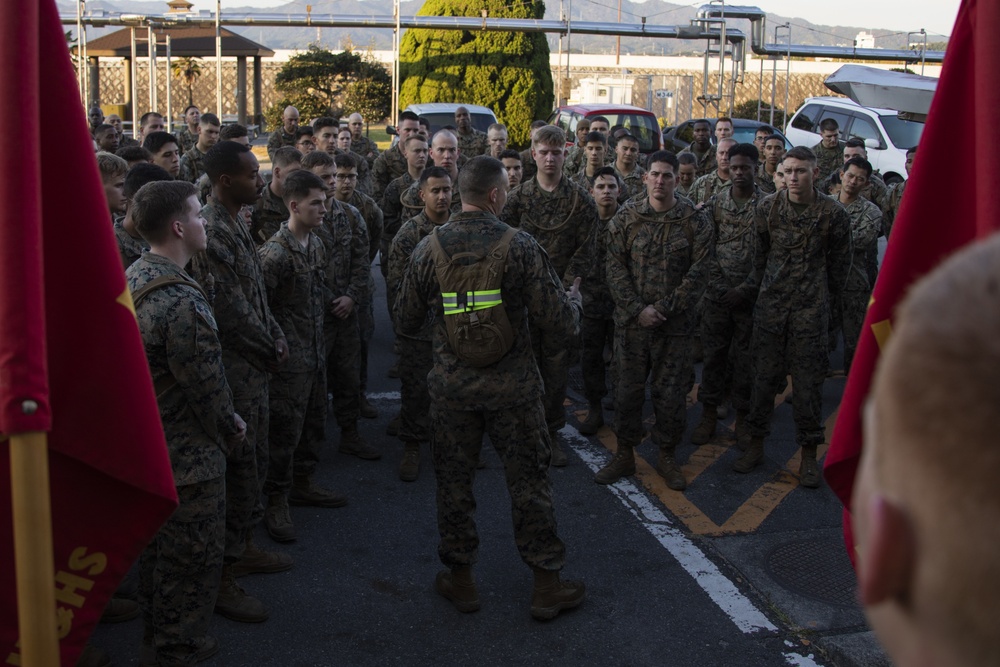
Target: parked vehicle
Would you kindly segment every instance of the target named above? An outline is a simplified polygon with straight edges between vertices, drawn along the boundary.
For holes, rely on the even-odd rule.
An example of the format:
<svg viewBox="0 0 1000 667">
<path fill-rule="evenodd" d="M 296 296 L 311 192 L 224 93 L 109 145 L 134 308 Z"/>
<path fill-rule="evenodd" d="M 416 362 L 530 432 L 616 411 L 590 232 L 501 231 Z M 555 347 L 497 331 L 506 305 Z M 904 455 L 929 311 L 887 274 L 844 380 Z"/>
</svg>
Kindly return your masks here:
<svg viewBox="0 0 1000 667">
<path fill-rule="evenodd" d="M 498 122 L 494 112 L 487 107 L 473 104 L 447 103 L 428 103 L 426 104 L 412 104 L 406 107 L 403 111 L 410 111 L 427 120 L 430 124 L 432 133 L 448 125 L 455 126 L 454 118 L 456 108 L 463 107 L 469 110 L 474 128 L 486 133 L 490 125 Z M 395 126 L 386 126 L 387 134 L 393 135 L 392 146 L 398 141 L 396 130 Z"/>
<path fill-rule="evenodd" d="M 664 130 L 664 147 L 668 150 L 679 152 L 687 148 L 693 140 L 693 128 L 694 118 Z M 740 143 L 753 143 L 758 128 L 768 124 L 749 119 L 733 118 L 734 131 L 733 138 Z M 786 149 L 791 148 L 792 145 L 780 130 L 775 129 L 775 133 L 785 140 Z M 714 131 L 716 122 L 716 118 L 707 118 L 712 128 L 712 142 L 715 143 Z"/>
<path fill-rule="evenodd" d="M 863 107 L 849 99 L 830 97 L 807 98 L 794 115 L 786 128 L 786 136 L 794 145 L 811 147 L 820 142 L 819 123 L 828 118 L 834 118 L 839 126 L 842 141 L 852 138 L 859 138 L 865 141 L 869 162 L 880 172 L 888 185 L 906 180 L 905 159 L 906 150 L 918 144 L 925 124 L 900 118 L 897 112 L 889 109 Z"/>
<path fill-rule="evenodd" d="M 641 154 L 649 154 L 662 148 L 662 138 L 657 119 L 654 113 L 640 107 L 616 104 L 580 104 L 557 107 L 546 121 L 561 128 L 567 133 L 567 139 L 571 142 L 575 142 L 575 133 L 577 124 L 581 119 L 602 116 L 607 117 L 611 129 L 621 125 L 638 139 Z"/>
</svg>

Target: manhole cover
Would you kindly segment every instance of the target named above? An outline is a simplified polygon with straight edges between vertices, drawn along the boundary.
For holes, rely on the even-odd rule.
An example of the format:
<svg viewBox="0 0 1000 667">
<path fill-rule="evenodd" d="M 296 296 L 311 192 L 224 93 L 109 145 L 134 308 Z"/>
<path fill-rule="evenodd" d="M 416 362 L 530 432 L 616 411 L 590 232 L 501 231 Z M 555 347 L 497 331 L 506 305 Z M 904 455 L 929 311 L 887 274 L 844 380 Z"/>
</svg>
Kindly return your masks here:
<svg viewBox="0 0 1000 667">
<path fill-rule="evenodd" d="M 842 545 L 828 540 L 809 540 L 781 544 L 773 548 L 766 557 L 766 568 L 773 580 L 786 589 L 809 598 L 830 604 L 857 607 L 856 578 Z"/>
</svg>

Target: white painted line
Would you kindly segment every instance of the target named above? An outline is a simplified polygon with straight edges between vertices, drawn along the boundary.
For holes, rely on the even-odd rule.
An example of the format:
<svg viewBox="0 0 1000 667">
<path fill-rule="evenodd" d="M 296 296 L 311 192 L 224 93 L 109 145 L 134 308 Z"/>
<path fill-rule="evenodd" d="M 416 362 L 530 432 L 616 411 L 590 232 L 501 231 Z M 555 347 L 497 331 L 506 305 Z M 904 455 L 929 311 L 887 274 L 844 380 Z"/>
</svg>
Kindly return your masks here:
<svg viewBox="0 0 1000 667">
<path fill-rule="evenodd" d="M 793 653 L 785 653 L 784 657 L 788 665 L 795 667 L 821 667 L 820 664 L 814 661 L 812 654 L 805 656 Z"/>
<path fill-rule="evenodd" d="M 764 631 L 775 632 L 779 629 L 746 597 L 738 589 L 698 547 L 679 530 L 673 526 L 672 522 L 631 479 L 624 479 L 607 487 L 637 519 L 683 567 L 742 632 L 749 634 Z M 589 441 L 568 424 L 559 432 L 590 469 L 596 473 L 606 463 L 607 452 Z M 798 663 L 802 665 L 809 665 L 815 663 Z"/>
<path fill-rule="evenodd" d="M 400 391 L 395 391 L 393 392 L 369 393 L 366 394 L 369 400 L 400 400 Z"/>
</svg>

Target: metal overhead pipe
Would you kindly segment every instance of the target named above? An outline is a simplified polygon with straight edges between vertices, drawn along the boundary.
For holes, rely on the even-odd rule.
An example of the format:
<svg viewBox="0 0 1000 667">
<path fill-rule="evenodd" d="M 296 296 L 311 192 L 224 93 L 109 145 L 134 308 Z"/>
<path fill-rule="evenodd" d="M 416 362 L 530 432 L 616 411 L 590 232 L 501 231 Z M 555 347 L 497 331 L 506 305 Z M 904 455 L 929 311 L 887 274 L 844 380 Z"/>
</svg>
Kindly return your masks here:
<svg viewBox="0 0 1000 667">
<path fill-rule="evenodd" d="M 736 6 L 726 5 L 724 12 L 726 19 L 745 19 L 751 22 L 750 38 L 752 51 L 757 55 L 770 56 L 832 58 L 840 58 L 860 60 L 884 60 L 910 62 L 923 61 L 941 63 L 944 58 L 944 51 L 926 51 L 922 53 L 910 50 L 878 49 L 864 49 L 853 47 L 766 44 L 766 12 L 754 6 Z M 722 13 L 719 7 L 711 5 L 703 5 L 697 12 L 697 19 L 719 19 Z"/>
<path fill-rule="evenodd" d="M 597 22 L 442 16 L 418 16 L 400 17 L 386 16 L 294 14 L 234 14 L 225 14 L 220 24 L 229 26 L 284 27 L 303 27 L 394 28 L 398 26 L 402 29 L 414 28 L 448 30 L 558 33 L 565 34 L 574 33 L 600 35 L 616 35 L 659 38 L 719 40 L 721 31 L 698 26 L 652 25 L 646 23 L 624 24 Z M 211 16 L 179 15 L 110 14 L 102 11 L 87 15 L 81 20 L 86 24 L 97 27 L 116 26 L 143 26 L 151 22 L 165 28 L 215 26 L 215 18 Z M 742 31 L 726 29 L 726 41 L 735 45 L 746 41 Z M 61 15 L 62 24 L 76 24 L 76 16 Z"/>
</svg>

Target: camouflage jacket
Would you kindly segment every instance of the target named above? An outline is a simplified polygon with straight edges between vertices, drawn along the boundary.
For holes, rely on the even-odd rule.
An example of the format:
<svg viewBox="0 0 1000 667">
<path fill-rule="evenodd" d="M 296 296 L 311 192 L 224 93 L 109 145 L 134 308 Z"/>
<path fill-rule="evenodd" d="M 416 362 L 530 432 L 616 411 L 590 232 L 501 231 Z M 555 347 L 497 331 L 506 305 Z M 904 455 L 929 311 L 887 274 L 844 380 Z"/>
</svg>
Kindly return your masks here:
<svg viewBox="0 0 1000 667">
<path fill-rule="evenodd" d="M 245 221 L 241 215 L 234 219 L 222 204 L 214 201 L 201 210 L 207 222 L 208 247 L 191 260 L 191 273 L 213 298 L 213 304 L 223 349 L 223 359 L 228 372 L 244 368 L 246 364 L 260 371 L 266 371 L 267 364 L 276 359 L 275 341 L 285 336 L 270 310 L 259 257 Z"/>
<path fill-rule="evenodd" d="M 370 195 L 377 202 L 382 201 L 385 190 L 392 181 L 408 171 L 408 166 L 399 144 L 381 153 L 376 159 L 372 167 L 373 186 Z"/>
<path fill-rule="evenodd" d="M 372 172 L 372 168 L 364 157 L 352 151 L 346 153 L 350 155 L 357 161 L 358 177 L 356 191 L 373 198 L 374 188 L 374 177 Z M 338 149 L 337 153 L 345 153 Z"/>
<path fill-rule="evenodd" d="M 332 297 L 326 287 L 325 269 L 326 265 L 325 249 L 317 234 L 310 233 L 306 248 L 295 238 L 285 221 L 271 238 L 258 249 L 261 260 L 269 305 L 288 342 L 289 360 L 282 368 L 282 372 L 314 373 L 320 370 L 325 362 L 324 323 L 326 308 Z"/>
<path fill-rule="evenodd" d="M 509 194 L 501 216 L 504 222 L 530 233 L 547 253 L 552 264 L 567 286 L 572 284 L 580 267 L 586 265 L 587 242 L 599 218 L 596 205 L 587 190 L 563 176 L 554 191 L 550 193 L 543 190 L 535 179 L 523 182 Z M 568 271 L 573 265 L 575 271 Z"/>
<path fill-rule="evenodd" d="M 488 153 L 489 149 L 488 134 L 473 128 L 469 134 L 462 134 L 456 130 L 455 134 L 458 140 L 459 153 L 466 156 L 469 160 L 473 157 Z"/>
<path fill-rule="evenodd" d="M 716 170 L 710 174 L 699 177 L 691 187 L 689 198 L 697 204 L 707 202 L 713 195 L 731 187 L 731 180 L 725 180 L 721 178 Z"/>
<path fill-rule="evenodd" d="M 345 295 L 351 298 L 356 304 L 366 302 L 370 275 L 369 248 L 369 237 L 365 221 L 358 209 L 334 199 L 329 210 L 324 217 L 324 224 L 315 231 L 325 246 L 325 277 L 330 299 L 338 298 Z M 331 310 L 327 315 L 328 320 L 334 318 Z"/>
<path fill-rule="evenodd" d="M 414 216 L 418 212 L 407 209 L 401 201 L 401 196 L 415 181 L 408 171 L 401 176 L 393 180 L 384 191 L 380 206 L 383 213 L 383 233 L 386 239 L 390 243 L 403 222 Z M 424 204 L 420 203 L 418 210 L 423 208 Z"/>
<path fill-rule="evenodd" d="M 718 303 L 729 289 L 738 288 L 745 304 L 752 304 L 756 295 L 756 289 L 750 282 L 753 271 L 753 255 L 755 244 L 755 216 L 758 203 L 766 195 L 757 187 L 750 199 L 741 205 L 732 197 L 732 187 L 723 189 L 703 209 L 714 227 L 716 260 L 712 265 L 704 298 Z"/>
<path fill-rule="evenodd" d="M 717 171 L 718 166 L 716 155 L 716 145 L 710 144 L 708 148 L 704 153 L 700 153 L 694 148 L 694 144 L 691 144 L 682 152 L 689 153 L 695 156 L 696 162 L 696 176 L 700 177 Z"/>
<path fill-rule="evenodd" d="M 861 196 L 849 205 L 844 205 L 850 218 L 851 228 L 851 253 L 850 266 L 844 290 L 857 291 L 868 291 L 872 289 L 867 268 L 869 255 L 876 246 L 878 238 L 882 231 L 882 214 L 878 206 Z"/>
<path fill-rule="evenodd" d="M 392 242 L 388 259 L 387 294 L 391 311 L 394 311 L 396 298 L 411 257 L 418 243 L 432 231 L 436 224 L 428 218 L 424 211 L 420 211 L 416 216 L 404 222 Z M 428 317 L 425 327 L 414 333 L 404 337 L 426 341 L 431 341 L 433 337 L 433 319 L 428 311 Z"/>
<path fill-rule="evenodd" d="M 835 148 L 827 148 L 821 142 L 811 147 L 812 152 L 816 155 L 819 174 L 829 174 L 835 170 L 839 170 L 844 161 L 843 157 L 844 151 L 844 147 L 839 141 Z"/>
<path fill-rule="evenodd" d="M 180 170 L 177 179 L 195 183 L 205 172 L 203 164 L 206 153 L 201 152 L 199 148 L 196 146 L 183 154 L 180 160 Z"/>
<path fill-rule="evenodd" d="M 605 220 L 598 219 L 592 230 L 585 256 L 587 260 L 581 271 L 582 279 L 580 290 L 582 295 L 583 311 L 586 317 L 598 319 L 611 319 L 614 311 L 614 303 L 608 286 L 607 275 L 607 267 L 608 225 L 611 219 Z"/>
<path fill-rule="evenodd" d="M 523 183 L 533 178 L 537 175 L 537 165 L 531 153 L 531 149 L 530 146 L 520 153 L 522 164 L 522 183 Z M 574 172 L 569 172 L 570 176 Z M 564 174 L 565 170 L 565 162 L 564 165 Z"/>
<path fill-rule="evenodd" d="M 225 474 L 226 466 L 225 438 L 236 433 L 233 398 L 223 367 L 222 350 L 212 309 L 200 291 L 190 286 L 177 284 L 156 288 L 134 308 L 152 378 L 158 390 L 157 402 L 167 444 L 176 486 L 183 486 L 216 478 Z M 159 276 L 177 276 L 190 281 L 194 280 L 170 259 L 147 252 L 125 272 L 132 293 Z"/>
<path fill-rule="evenodd" d="M 883 234 L 888 238 L 895 221 L 895 219 L 898 214 L 905 191 L 906 185 L 908 181 L 902 181 L 891 186 L 888 191 L 886 198 L 886 204 L 883 215 Z"/>
<path fill-rule="evenodd" d="M 714 259 L 714 236 L 712 226 L 703 212 L 696 210 L 688 199 L 678 199 L 670 210 L 659 214 L 651 208 L 648 199 L 629 203 L 621 208 L 608 225 L 607 278 L 610 292 L 615 304 L 614 318 L 617 326 L 639 327 L 637 317 L 645 307 L 652 305 L 668 319 L 656 330 L 666 335 L 690 335 L 697 327 L 696 306 L 702 296 Z"/>
<path fill-rule="evenodd" d="M 765 164 L 761 162 L 755 174 L 755 182 L 758 188 L 765 194 L 772 194 L 776 192 L 776 187 L 774 183 L 774 178 L 772 174 L 767 173 Z"/>
<path fill-rule="evenodd" d="M 619 197 L 619 201 L 625 201 L 637 195 L 645 192 L 644 176 L 647 171 L 637 163 L 630 174 L 626 176 L 618 169 L 617 165 L 613 165 L 616 174 L 623 184 L 622 193 Z"/>
<path fill-rule="evenodd" d="M 574 339 L 580 331 L 580 306 L 569 299 L 556 272 L 535 240 L 522 231 L 516 234 L 511 241 L 501 285 L 501 298 L 515 337 L 510 350 L 498 363 L 480 368 L 470 367 L 454 355 L 449 343 L 443 318 L 441 289 L 437 279 L 429 239 L 425 238 L 415 248 L 399 289 L 395 304 L 394 319 L 400 334 L 413 336 L 425 327 L 429 310 L 434 318 L 433 341 L 434 366 L 427 379 L 429 392 L 435 404 L 450 410 L 507 410 L 537 400 L 542 394 L 542 382 L 531 346 L 527 322 L 557 338 Z M 483 257 L 499 242 L 508 227 L 488 212 L 464 212 L 452 216 L 449 222 L 439 228 L 438 238 L 448 256 L 468 252 Z"/>
<path fill-rule="evenodd" d="M 417 215 L 424 209 L 424 204 L 420 198 L 418 183 L 413 181 L 401 194 L 399 199 L 402 219 L 404 221 Z M 461 212 L 462 208 L 460 194 L 457 185 L 457 178 L 453 183 L 451 205 L 450 209 L 452 214 Z"/>
<path fill-rule="evenodd" d="M 575 145 L 568 150 L 563 169 L 564 174 L 571 177 L 585 168 L 586 164 L 586 154 L 583 146 Z M 616 153 L 608 147 L 605 154 L 604 165 L 612 165 L 615 161 Z M 522 156 L 523 160 L 525 155 L 531 161 L 534 168 L 535 164 L 528 148 Z M 532 173 L 533 177 L 537 172 L 536 168 Z M 529 179 L 525 175 L 524 180 Z"/>
<path fill-rule="evenodd" d="M 365 159 L 370 167 L 373 167 L 375 160 L 380 153 L 376 143 L 367 136 L 363 136 L 360 138 L 352 141 L 350 149 L 353 153 L 359 155 Z"/>
<path fill-rule="evenodd" d="M 860 196 L 878 206 L 881 211 L 885 211 L 889 205 L 889 189 L 879 173 L 873 172 L 866 185 L 861 191 Z M 840 194 L 841 172 L 839 166 L 816 186 L 820 191 L 835 198 Z"/>
<path fill-rule="evenodd" d="M 123 225 L 124 216 L 120 216 L 115 218 L 113 225 L 114 232 L 120 255 L 123 265 L 123 269 L 127 269 L 137 260 L 141 257 L 143 253 L 149 250 L 149 245 L 144 239 L 131 236 L 125 229 Z"/>
<path fill-rule="evenodd" d="M 283 125 L 270 134 L 266 147 L 266 151 L 269 159 L 273 161 L 273 153 L 284 146 L 294 146 L 296 141 L 296 135 L 285 133 Z"/>
<path fill-rule="evenodd" d="M 384 232 L 384 214 L 374 199 L 367 195 L 355 191 L 348 203 L 361 213 L 363 219 L 362 221 L 369 235 L 369 263 L 373 261 L 379 250 L 379 240 Z"/>
<path fill-rule="evenodd" d="M 790 204 L 788 190 L 764 197 L 758 204 L 755 214 L 754 269 L 747 289 L 759 289 L 754 311 L 754 325 L 774 333 L 783 333 L 790 322 L 795 320 L 799 333 L 815 331 L 816 335 L 826 335 L 826 313 L 831 295 L 838 298 L 845 285 L 851 256 L 851 223 L 846 210 L 833 199 L 815 190 L 815 201 L 800 213 Z"/>
<path fill-rule="evenodd" d="M 183 128 L 174 134 L 177 139 L 180 143 L 180 149 L 182 153 L 186 153 L 194 148 L 198 140 L 198 134 L 191 132 L 188 126 L 186 124 Z"/>
<path fill-rule="evenodd" d="M 269 183 L 265 183 L 253 208 L 251 219 L 251 235 L 255 244 L 260 247 L 277 232 L 283 222 L 289 219 L 289 212 L 282 198 L 274 194 Z"/>
</svg>

